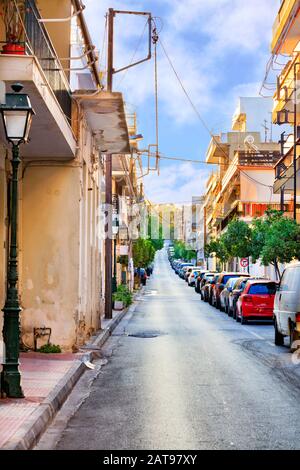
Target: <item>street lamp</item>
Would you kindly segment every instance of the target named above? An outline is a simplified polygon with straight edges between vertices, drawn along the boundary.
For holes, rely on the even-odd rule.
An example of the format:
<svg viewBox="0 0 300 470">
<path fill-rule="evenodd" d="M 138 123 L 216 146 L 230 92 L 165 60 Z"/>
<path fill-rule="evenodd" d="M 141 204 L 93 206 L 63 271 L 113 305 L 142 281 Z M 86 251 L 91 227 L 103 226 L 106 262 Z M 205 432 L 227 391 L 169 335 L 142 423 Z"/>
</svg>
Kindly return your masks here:
<svg viewBox="0 0 300 470">
<path fill-rule="evenodd" d="M 34 114 L 28 95 L 19 93 L 23 90 L 23 84 L 17 83 L 11 86 L 14 93 L 6 93 L 6 103 L 0 106 L 0 111 L 2 116 L 5 133 L 7 141 L 12 145 L 12 157 L 11 161 L 12 169 L 11 198 L 10 241 L 7 279 L 6 300 L 3 308 L 4 316 L 3 337 L 5 345 L 5 356 L 1 378 L 1 389 L 7 397 L 16 398 L 22 398 L 24 396 L 21 386 L 21 376 L 19 370 L 19 315 L 21 311 L 18 295 L 18 262 L 17 239 L 18 199 L 18 170 L 20 162 L 19 151 L 19 145 L 28 141 L 29 134 L 32 118 Z"/>
<path fill-rule="evenodd" d="M 116 249 L 117 245 L 117 236 L 119 229 L 118 221 L 116 220 L 115 219 L 116 224 L 114 225 L 113 223 L 112 227 L 112 231 L 114 242 L 114 265 L 113 269 L 112 286 L 112 293 L 115 293 L 117 290 L 117 259 L 116 261 L 117 251 Z"/>
</svg>

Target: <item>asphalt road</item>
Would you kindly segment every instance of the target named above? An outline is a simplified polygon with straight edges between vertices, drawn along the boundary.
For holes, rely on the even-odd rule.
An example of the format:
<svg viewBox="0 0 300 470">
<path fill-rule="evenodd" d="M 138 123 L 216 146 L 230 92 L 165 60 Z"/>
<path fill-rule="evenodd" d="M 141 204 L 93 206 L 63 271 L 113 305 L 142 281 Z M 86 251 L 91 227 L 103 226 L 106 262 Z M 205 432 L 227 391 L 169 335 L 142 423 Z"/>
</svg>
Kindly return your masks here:
<svg viewBox="0 0 300 470">
<path fill-rule="evenodd" d="M 50 448 L 50 442 L 58 441 L 56 449 L 148 449 L 300 449 L 300 443 L 300 365 L 294 365 L 287 346 L 278 348 L 273 345 L 273 326 L 258 324 L 242 326 L 200 300 L 200 296 L 171 270 L 165 252 L 160 252 L 157 257 L 154 275 L 148 284 L 133 315 L 124 319 L 104 348 L 103 353 L 107 360 L 96 375 L 83 402 L 68 423 L 63 407 L 52 427 L 42 439 L 40 448 Z"/>
</svg>

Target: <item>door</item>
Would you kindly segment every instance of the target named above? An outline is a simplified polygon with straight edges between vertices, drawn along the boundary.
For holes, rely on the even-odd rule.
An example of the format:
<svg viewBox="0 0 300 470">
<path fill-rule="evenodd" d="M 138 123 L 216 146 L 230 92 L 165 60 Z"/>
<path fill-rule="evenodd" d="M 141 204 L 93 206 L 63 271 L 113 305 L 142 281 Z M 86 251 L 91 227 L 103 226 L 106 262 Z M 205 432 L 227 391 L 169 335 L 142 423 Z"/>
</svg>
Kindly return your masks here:
<svg viewBox="0 0 300 470">
<path fill-rule="evenodd" d="M 280 286 L 279 291 L 276 296 L 276 316 L 278 320 L 278 325 L 280 330 L 283 334 L 288 335 L 289 333 L 289 323 L 290 317 L 294 321 L 297 304 L 297 291 L 300 286 L 300 267 L 290 267 L 285 270 L 282 278 Z"/>
</svg>

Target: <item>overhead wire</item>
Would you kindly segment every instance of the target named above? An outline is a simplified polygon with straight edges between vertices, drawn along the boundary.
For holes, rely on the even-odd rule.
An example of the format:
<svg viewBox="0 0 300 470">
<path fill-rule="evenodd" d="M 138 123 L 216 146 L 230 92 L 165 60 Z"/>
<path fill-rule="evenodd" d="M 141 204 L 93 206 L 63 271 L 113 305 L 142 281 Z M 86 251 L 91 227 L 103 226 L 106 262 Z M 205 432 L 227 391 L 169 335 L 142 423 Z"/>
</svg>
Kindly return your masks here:
<svg viewBox="0 0 300 470">
<path fill-rule="evenodd" d="M 172 62 L 160 37 L 159 38 L 159 42 L 166 57 L 179 83 L 185 95 L 191 106 L 198 118 L 213 140 L 215 144 L 221 151 L 227 159 L 227 155 L 226 153 L 214 135 L 213 135 L 204 119 L 203 119 L 196 106 L 190 97 L 179 76 Z M 244 174 L 249 180 L 253 181 L 262 186 L 270 188 L 270 185 L 266 185 L 250 176 L 246 173 L 241 170 L 239 171 Z M 230 163 L 228 166 L 231 167 Z"/>
<path fill-rule="evenodd" d="M 148 20 L 146 21 L 141 34 L 136 44 L 134 51 L 130 60 L 129 66 L 132 65 L 136 55 L 140 47 L 148 24 Z M 116 88 L 120 87 L 120 86 L 124 80 L 128 72 L 129 68 L 127 68 L 123 73 L 119 81 L 116 86 L 118 87 Z"/>
</svg>

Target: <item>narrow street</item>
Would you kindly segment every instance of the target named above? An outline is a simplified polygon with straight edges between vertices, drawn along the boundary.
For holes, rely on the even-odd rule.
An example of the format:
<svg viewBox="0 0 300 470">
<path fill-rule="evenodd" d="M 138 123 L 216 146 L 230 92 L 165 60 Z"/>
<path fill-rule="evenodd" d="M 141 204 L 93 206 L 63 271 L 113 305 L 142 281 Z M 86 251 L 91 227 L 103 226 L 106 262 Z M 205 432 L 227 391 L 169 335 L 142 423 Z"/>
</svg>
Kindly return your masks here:
<svg viewBox="0 0 300 470">
<path fill-rule="evenodd" d="M 57 449 L 293 449 L 300 449 L 300 411 L 299 394 L 300 382 L 299 367 L 293 365 L 288 347 L 276 348 L 273 344 L 273 326 L 269 324 L 240 325 L 222 313 L 202 302 L 198 294 L 173 273 L 164 250 L 157 254 L 154 274 L 147 286 L 133 315 L 125 317 L 103 349 L 103 354 L 108 360 L 93 383 L 90 394 L 70 420 L 57 445 Z M 45 448 L 49 443 L 48 436 L 55 431 L 56 422 L 64 420 L 64 406 L 42 439 Z"/>
</svg>

